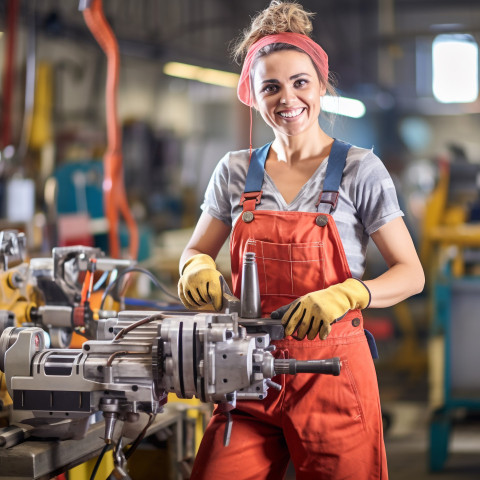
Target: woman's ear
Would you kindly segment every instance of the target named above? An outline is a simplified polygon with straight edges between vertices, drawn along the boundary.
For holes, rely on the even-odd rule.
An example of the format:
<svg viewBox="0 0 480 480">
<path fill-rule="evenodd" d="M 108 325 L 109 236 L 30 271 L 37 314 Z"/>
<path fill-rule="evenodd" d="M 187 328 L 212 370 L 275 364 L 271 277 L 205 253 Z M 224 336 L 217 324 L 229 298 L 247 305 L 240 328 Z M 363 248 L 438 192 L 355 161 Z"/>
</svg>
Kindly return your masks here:
<svg viewBox="0 0 480 480">
<path fill-rule="evenodd" d="M 250 92 L 251 98 L 251 108 L 252 108 L 257 111 L 258 111 L 258 104 L 256 100 L 255 95 L 253 88 L 253 84 L 251 88 L 251 94 Z"/>
<path fill-rule="evenodd" d="M 320 84 L 320 95 L 321 97 L 325 96 L 326 92 L 327 92 L 327 88 L 325 84 L 322 81 Z"/>
<path fill-rule="evenodd" d="M 258 111 L 258 105 L 255 97 L 255 93 L 253 77 L 253 72 L 251 72 L 250 77 L 250 95 L 252 103 L 251 107 Z"/>
</svg>

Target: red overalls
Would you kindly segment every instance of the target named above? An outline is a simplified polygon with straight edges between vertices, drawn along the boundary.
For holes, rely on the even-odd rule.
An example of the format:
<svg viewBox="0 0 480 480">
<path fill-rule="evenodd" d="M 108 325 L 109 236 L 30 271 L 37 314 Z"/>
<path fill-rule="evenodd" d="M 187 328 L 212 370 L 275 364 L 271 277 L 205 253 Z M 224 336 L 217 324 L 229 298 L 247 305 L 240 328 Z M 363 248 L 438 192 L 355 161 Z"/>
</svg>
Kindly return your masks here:
<svg viewBox="0 0 480 480">
<path fill-rule="evenodd" d="M 335 324 L 326 340 L 298 341 L 291 338 L 273 342 L 276 346 L 275 356 L 303 360 L 341 357 L 342 368 L 339 376 L 307 374 L 280 375 L 272 379 L 283 387 L 280 392 L 270 388 L 264 401 L 239 401 L 232 413 L 233 425 L 229 447 L 222 446 L 226 418 L 220 414 L 214 415 L 204 435 L 195 463 L 191 479 L 220 480 L 282 480 L 291 457 L 295 467 L 297 480 L 317 479 L 326 480 L 384 480 L 388 478 L 377 380 L 372 358 L 364 332 L 362 313 L 357 310 L 349 312 Z M 242 215 L 233 230 L 230 244 L 234 293 L 240 299 L 241 267 L 245 250 L 256 252 L 263 314 L 268 316 L 275 309 L 309 292 L 345 281 L 351 274 L 333 217 L 325 213 L 254 210 L 260 199 L 264 165 L 270 144 L 254 151 L 247 176 Z M 330 156 L 318 210 L 323 211 L 336 203 L 336 196 L 349 146 L 335 139 Z M 257 189 L 252 191 L 252 183 L 252 178 L 256 178 Z"/>
</svg>

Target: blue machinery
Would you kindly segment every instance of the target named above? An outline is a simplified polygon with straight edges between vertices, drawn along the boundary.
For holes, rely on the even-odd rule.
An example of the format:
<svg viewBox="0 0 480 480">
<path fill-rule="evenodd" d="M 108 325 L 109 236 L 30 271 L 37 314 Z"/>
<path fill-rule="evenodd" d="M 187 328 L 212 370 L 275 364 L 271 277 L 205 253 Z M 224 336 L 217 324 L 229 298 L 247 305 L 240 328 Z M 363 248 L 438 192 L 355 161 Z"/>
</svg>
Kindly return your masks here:
<svg viewBox="0 0 480 480">
<path fill-rule="evenodd" d="M 452 160 L 439 162 L 439 179 L 427 202 L 424 214 L 421 251 L 420 256 L 428 277 L 430 305 L 429 373 L 430 407 L 431 411 L 429 465 L 431 471 L 442 471 L 448 456 L 449 444 L 454 422 L 460 413 L 480 411 L 480 350 L 478 346 L 480 333 L 480 164 Z"/>
<path fill-rule="evenodd" d="M 480 349 L 478 343 L 480 336 L 480 275 L 453 276 L 452 265 L 450 261 L 437 277 L 433 289 L 433 323 L 431 327 L 430 358 L 431 403 L 434 407 L 430 423 L 430 438 L 429 467 L 431 471 L 441 471 L 448 457 L 449 444 L 455 417 L 462 410 L 468 412 L 480 411 Z"/>
</svg>

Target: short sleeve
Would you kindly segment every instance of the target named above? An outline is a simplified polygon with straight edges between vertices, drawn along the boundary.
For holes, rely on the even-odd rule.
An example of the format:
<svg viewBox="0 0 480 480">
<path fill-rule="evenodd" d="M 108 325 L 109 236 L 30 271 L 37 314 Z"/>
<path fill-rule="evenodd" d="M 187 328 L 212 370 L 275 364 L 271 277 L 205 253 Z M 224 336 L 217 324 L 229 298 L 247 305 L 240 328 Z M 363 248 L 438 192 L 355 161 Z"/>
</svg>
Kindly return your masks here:
<svg viewBox="0 0 480 480">
<path fill-rule="evenodd" d="M 355 185 L 355 203 L 357 211 L 365 228 L 366 233 L 370 235 L 376 231 L 381 227 L 392 220 L 404 215 L 400 208 L 395 187 L 392 179 L 385 166 L 379 158 L 370 150 L 359 163 Z"/>
<path fill-rule="evenodd" d="M 226 154 L 220 161 L 215 168 L 206 189 L 203 204 L 202 202 L 201 209 L 213 217 L 221 221 L 230 227 L 232 226 L 231 207 L 231 201 L 229 195 L 229 154 Z"/>
</svg>

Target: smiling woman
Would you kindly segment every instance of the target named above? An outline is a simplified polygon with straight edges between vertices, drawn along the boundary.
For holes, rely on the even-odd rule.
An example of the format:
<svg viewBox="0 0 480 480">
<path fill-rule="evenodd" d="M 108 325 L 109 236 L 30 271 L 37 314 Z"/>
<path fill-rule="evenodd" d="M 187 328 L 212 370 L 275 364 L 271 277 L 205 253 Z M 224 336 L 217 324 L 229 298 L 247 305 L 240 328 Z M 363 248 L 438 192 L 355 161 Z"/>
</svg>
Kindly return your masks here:
<svg viewBox="0 0 480 480">
<path fill-rule="evenodd" d="M 287 51 L 276 52 L 261 58 L 257 61 L 252 75 L 253 91 L 253 105 L 259 112 L 266 123 L 275 130 L 277 135 L 296 136 L 300 142 L 305 135 L 322 135 L 318 122 L 318 117 L 320 113 L 320 100 L 326 91 L 325 86 L 321 83 L 316 71 L 308 55 L 294 50 L 285 50 Z"/>
<path fill-rule="evenodd" d="M 217 311 L 222 309 L 221 276 L 214 259 L 229 235 L 233 291 L 241 299 L 241 266 L 247 253 L 255 253 L 258 267 L 262 316 L 281 318 L 286 338 L 274 342 L 276 358 L 319 359 L 340 356 L 343 370 L 338 378 L 306 374 L 286 380 L 277 379 L 284 388 L 280 391 L 270 391 L 265 402 L 238 400 L 231 413 L 235 424 L 228 449 L 222 446 L 225 419 L 217 410 L 206 431 L 196 459 L 191 478 L 222 480 L 235 474 L 236 480 L 282 478 L 291 458 L 298 480 L 353 478 L 360 480 L 384 480 L 388 479 L 378 388 L 372 357 L 375 353 L 373 337 L 363 329 L 362 308 L 390 306 L 422 290 L 424 275 L 410 236 L 403 222 L 393 182 L 383 163 L 372 151 L 347 144 L 324 133 L 318 122 L 323 97 L 333 90 L 329 82 L 328 56 L 310 37 L 312 16 L 297 3 L 275 1 L 257 15 L 238 45 L 237 54 L 245 58 L 237 90 L 240 101 L 257 110 L 273 132 L 273 141 L 260 148 L 227 153 L 217 166 L 206 191 L 202 214 L 181 258 L 179 295 L 186 307 L 195 309 L 208 305 Z M 367 243 L 372 238 L 389 266 L 385 273 L 374 279 L 361 280 L 365 269 Z"/>
</svg>

